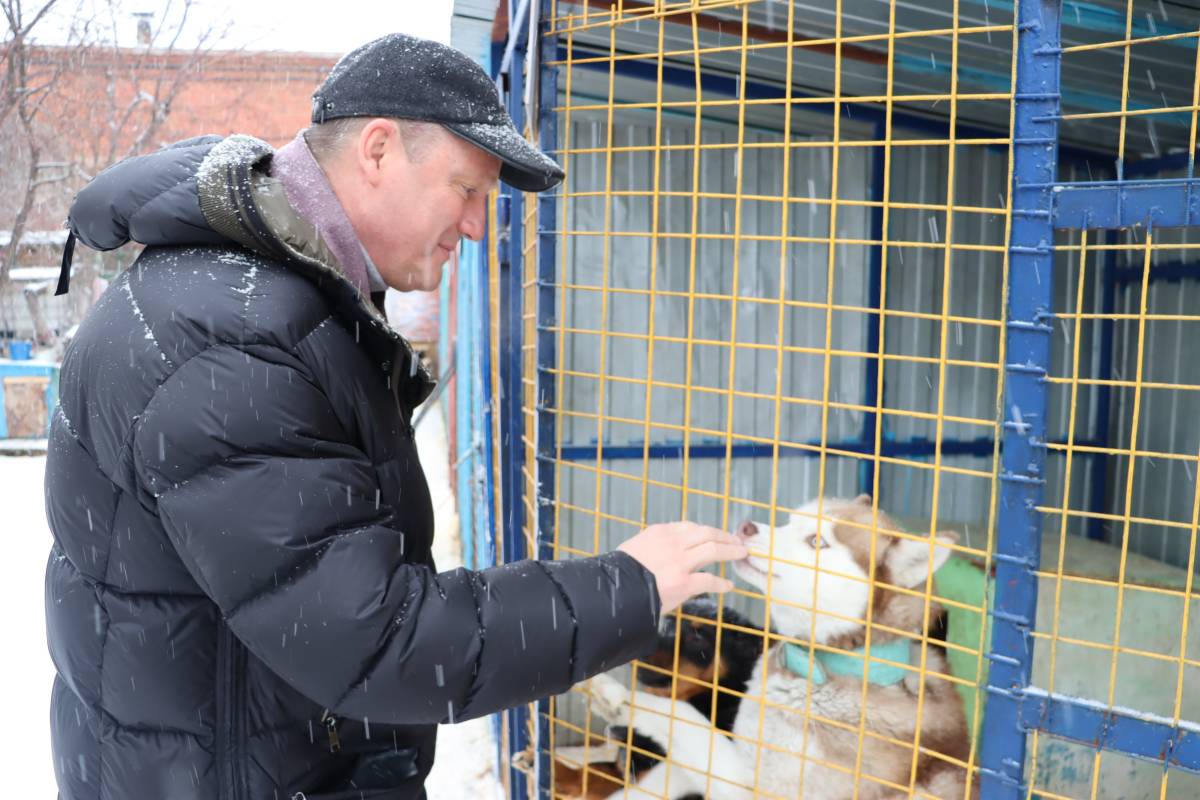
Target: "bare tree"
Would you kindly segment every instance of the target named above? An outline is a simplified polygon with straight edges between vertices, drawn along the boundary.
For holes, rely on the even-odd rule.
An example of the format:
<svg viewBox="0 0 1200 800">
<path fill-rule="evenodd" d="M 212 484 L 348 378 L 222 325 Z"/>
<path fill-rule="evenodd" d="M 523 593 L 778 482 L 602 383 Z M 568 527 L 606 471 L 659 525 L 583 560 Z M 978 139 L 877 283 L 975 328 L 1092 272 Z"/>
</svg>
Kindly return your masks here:
<svg viewBox="0 0 1200 800">
<path fill-rule="evenodd" d="M 0 205 L 0 227 L 10 230 L 9 240 L 0 257 L 0 296 L 7 296 L 6 289 L 32 216 L 61 223 L 70 197 L 103 166 L 153 148 L 178 96 L 225 33 L 211 25 L 196 32 L 191 17 L 195 0 L 168 0 L 156 21 L 140 20 L 138 46 L 124 46 L 116 34 L 125 15 L 120 0 L 100 0 L 86 9 L 82 2 L 72 11 L 66 43 L 49 46 L 36 44 L 36 29 L 60 0 L 40 0 L 31 11 L 19 0 L 0 0 L 9 30 L 3 53 L 3 85 L 0 89 L 0 133 L 3 163 L 11 173 L 1 189 L 7 196 Z M 79 259 L 73 308 L 83 311 L 90 307 L 96 259 Z M 52 329 L 37 317 L 41 287 L 27 299 L 42 344 L 52 344 Z M 0 330 L 10 329 L 6 308 L 0 302 Z M 192 44 L 181 48 L 186 33 Z"/>
<path fill-rule="evenodd" d="M 143 38 L 136 48 L 122 47 L 114 38 L 104 46 L 91 48 L 87 55 L 89 73 L 104 79 L 102 90 L 95 93 L 84 114 L 76 115 L 93 134 L 82 141 L 90 147 L 81 166 L 87 172 L 150 149 L 171 111 L 172 105 L 202 64 L 211 66 L 218 57 L 213 49 L 224 37 L 226 29 L 209 26 L 193 32 L 191 20 L 195 0 L 168 0 L 156 23 L 144 19 Z M 107 0 L 108 26 L 115 29 L 120 8 L 119 0 Z M 194 45 L 186 49 L 180 46 L 185 33 L 195 33 Z"/>
<path fill-rule="evenodd" d="M 47 175 L 41 158 L 43 149 L 36 125 L 39 115 L 57 83 L 59 72 L 55 69 L 46 71 L 31 65 L 31 34 L 55 4 L 56 0 L 46 0 L 29 15 L 20 0 L 0 0 L 0 11 L 5 15 L 9 33 L 3 56 L 3 90 L 0 96 L 0 125 L 12 119 L 17 137 L 9 140 L 19 149 L 23 149 L 25 167 L 23 185 L 10 229 L 10 236 L 0 261 L 0 293 L 6 287 L 21 244 L 28 218 L 40 189 L 47 184 L 65 179 L 62 173 Z M 6 309 L 0 307 L 4 327 L 8 329 Z"/>
</svg>

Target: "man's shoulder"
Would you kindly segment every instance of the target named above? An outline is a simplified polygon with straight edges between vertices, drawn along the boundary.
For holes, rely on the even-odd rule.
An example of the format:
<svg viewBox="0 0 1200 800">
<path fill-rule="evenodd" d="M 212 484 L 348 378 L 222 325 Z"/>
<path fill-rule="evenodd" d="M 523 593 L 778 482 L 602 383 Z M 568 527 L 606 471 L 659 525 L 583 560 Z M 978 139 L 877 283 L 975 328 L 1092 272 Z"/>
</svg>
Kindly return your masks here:
<svg viewBox="0 0 1200 800">
<path fill-rule="evenodd" d="M 214 340 L 232 343 L 266 343 L 289 347 L 331 314 L 329 304 L 317 285 L 284 263 L 238 246 L 212 246 L 204 247 L 148 247 L 122 279 L 127 281 L 126 290 L 136 303 L 143 321 L 153 330 L 161 330 L 164 337 L 195 335 L 197 329 Z"/>
</svg>

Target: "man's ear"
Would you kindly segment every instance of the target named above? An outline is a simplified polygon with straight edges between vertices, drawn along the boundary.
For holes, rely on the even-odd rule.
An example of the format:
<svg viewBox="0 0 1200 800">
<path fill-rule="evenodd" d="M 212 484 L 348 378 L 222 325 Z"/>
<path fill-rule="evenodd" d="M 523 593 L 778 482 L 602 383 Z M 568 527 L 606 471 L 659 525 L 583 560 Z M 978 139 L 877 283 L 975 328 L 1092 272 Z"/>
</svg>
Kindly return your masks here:
<svg viewBox="0 0 1200 800">
<path fill-rule="evenodd" d="M 911 588 L 923 585 L 931 572 L 935 572 L 946 562 L 953 552 L 950 546 L 957 544 L 959 538 L 957 533 L 950 531 L 937 533 L 932 548 L 928 539 L 898 538 L 888 550 L 886 560 L 894 585 Z"/>
<path fill-rule="evenodd" d="M 394 121 L 384 118 L 372 118 L 363 127 L 358 135 L 355 153 L 358 162 L 369 184 L 376 185 L 382 178 L 384 158 L 403 150 L 398 127 Z"/>
</svg>

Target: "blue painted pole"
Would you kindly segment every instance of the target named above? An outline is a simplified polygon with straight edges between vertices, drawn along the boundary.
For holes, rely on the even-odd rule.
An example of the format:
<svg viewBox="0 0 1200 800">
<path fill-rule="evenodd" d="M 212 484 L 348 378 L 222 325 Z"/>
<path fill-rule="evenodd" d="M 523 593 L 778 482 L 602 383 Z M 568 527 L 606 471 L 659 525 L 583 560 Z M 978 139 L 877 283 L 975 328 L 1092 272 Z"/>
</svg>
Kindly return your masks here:
<svg viewBox="0 0 1200 800">
<path fill-rule="evenodd" d="M 1059 0 L 1022 0 L 1018 6 L 1018 42 L 1013 153 L 1012 215 L 1009 248 L 1009 271 L 1002 457 L 998 529 L 994 559 L 996 571 L 988 687 L 988 701 L 980 750 L 981 786 L 984 798 L 1017 800 L 1025 797 L 1026 729 L 1020 717 L 1021 700 L 1030 683 L 1037 598 L 1037 570 L 1041 538 L 1041 521 L 1037 508 L 1043 494 L 1046 453 L 1047 370 L 1050 363 L 1053 275 L 1052 185 L 1057 179 L 1057 119 L 1059 115 L 1060 45 Z"/>
<path fill-rule="evenodd" d="M 477 569 L 497 564 L 497 544 L 500 526 L 495 514 L 496 484 L 503 476 L 495 473 L 493 422 L 497 413 L 498 398 L 493 396 L 492 371 L 492 314 L 490 298 L 490 249 L 501 247 L 489 231 L 483 243 L 483 257 L 479 265 L 480 309 L 475 328 L 479 341 L 479 370 L 481 377 L 479 392 L 481 413 L 480 418 L 482 445 L 480 457 L 483 463 L 482 502 L 478 510 L 480 548 Z M 497 775 L 504 775 L 506 754 L 501 747 L 504 714 L 499 713 L 492 715 L 492 733 L 496 743 Z"/>
<path fill-rule="evenodd" d="M 535 362 L 537 366 L 536 429 L 537 464 L 531 465 L 537 481 L 536 506 L 538 510 L 537 531 L 538 559 L 551 559 L 555 556 L 553 548 L 556 490 L 555 482 L 556 418 L 547 409 L 555 404 L 556 390 L 555 376 L 552 370 L 556 365 L 556 335 L 551 329 L 556 327 L 557 223 L 558 191 L 541 193 L 537 200 L 537 243 L 538 277 L 536 320 L 538 333 Z M 538 135 L 540 148 L 550 153 L 558 148 L 558 119 L 554 109 L 558 104 L 558 69 L 547 64 L 553 61 L 558 49 L 557 36 L 550 33 L 547 21 L 553 17 L 553 0 L 536 0 L 542 3 L 540 30 L 532 32 L 539 38 L 535 45 L 540 48 L 538 96 Z M 550 698 L 538 702 L 537 736 L 538 744 L 537 772 L 539 796 L 552 796 L 551 769 Z"/>
<path fill-rule="evenodd" d="M 523 336 L 521 314 L 523 262 L 523 193 L 506 185 L 503 190 L 507 235 L 506 246 L 502 252 L 501 297 L 502 373 L 502 419 L 500 448 L 502 453 L 504 518 L 501 524 L 503 533 L 504 561 L 515 561 L 523 557 L 524 540 L 522 534 L 524 517 L 521 497 L 525 488 L 522 481 L 523 449 L 520 445 L 523 429 L 522 409 L 523 395 L 521 379 Z M 528 744 L 528 706 L 520 706 L 507 711 L 509 746 L 507 754 L 511 797 L 526 797 L 528 790 L 526 774 L 512 766 L 512 756 L 525 750 Z M 506 95 L 508 111 L 518 129 L 523 128 L 523 78 L 526 42 L 518 40 L 508 48 L 512 55 Z M 518 35 L 522 40 L 528 28 L 519 28 Z"/>
<path fill-rule="evenodd" d="M 448 307 L 449 286 L 453 283 L 457 309 L 453 337 L 444 334 L 440 350 L 452 355 L 455 362 L 455 405 L 457 416 L 453 446 L 453 461 L 457 466 L 452 477 L 455 482 L 458 510 L 460 538 L 464 565 L 470 568 L 477 568 L 474 555 L 475 505 L 472 501 L 472 476 L 474 465 L 471 447 L 476 435 L 477 416 L 473 405 L 475 350 L 479 340 L 471 333 L 475 300 L 473 290 L 474 268 L 485 251 L 476 243 L 466 240 L 461 246 L 457 269 L 443 289 L 443 306 Z M 443 312 L 443 326 L 448 318 L 448 312 Z M 438 359 L 443 369 L 447 359 Z"/>
</svg>

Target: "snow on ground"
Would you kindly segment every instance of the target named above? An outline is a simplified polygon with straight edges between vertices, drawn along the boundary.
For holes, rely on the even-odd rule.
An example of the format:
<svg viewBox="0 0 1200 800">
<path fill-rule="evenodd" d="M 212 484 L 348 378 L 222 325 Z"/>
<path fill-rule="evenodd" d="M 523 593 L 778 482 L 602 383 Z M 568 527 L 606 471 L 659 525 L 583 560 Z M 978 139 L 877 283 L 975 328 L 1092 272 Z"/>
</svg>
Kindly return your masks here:
<svg viewBox="0 0 1200 800">
<path fill-rule="evenodd" d="M 475 800 L 494 800 L 504 795 L 493 768 L 495 761 L 495 744 L 489 717 L 440 727 L 434 767 L 425 784 L 429 800 L 458 800 L 463 797 Z M 426 414 L 416 432 L 419 455 L 430 487 L 435 519 L 434 559 L 440 572 L 462 565 L 462 547 L 449 467 L 450 461 L 446 428 L 440 406 Z"/>
<path fill-rule="evenodd" d="M 4 797 L 53 798 L 56 794 L 49 739 L 49 697 L 54 672 L 46 647 L 43 602 L 44 573 L 51 541 L 44 514 L 43 487 L 45 456 L 7 455 L 0 446 L 0 534 L 5 538 L 6 576 L 0 583 L 0 608 L 4 609 L 7 656 L 2 673 L 9 689 L 5 699 L 5 724 L 0 726 L 0 753 L 6 766 Z M 436 763 L 426 785 L 430 800 L 495 800 L 503 795 L 494 773 L 495 745 L 487 718 L 440 728 Z M 437 524 L 434 550 L 439 570 L 461 565 L 461 546 L 458 536 L 458 521 L 450 483 L 446 430 L 440 408 L 425 416 L 417 434 L 419 453 L 429 480 Z"/>
<path fill-rule="evenodd" d="M 14 797 L 53 798 L 56 794 L 49 739 L 49 700 L 54 670 L 45 644 L 44 576 L 51 540 L 45 520 L 42 483 L 45 464 L 45 456 L 0 456 L 0 533 L 5 538 L 6 574 L 0 582 L 0 609 L 4 609 L 4 626 L 6 630 L 4 680 L 9 687 L 5 699 L 10 724 L 0 725 L 0 753 L 4 753 L 6 794 Z"/>
</svg>

